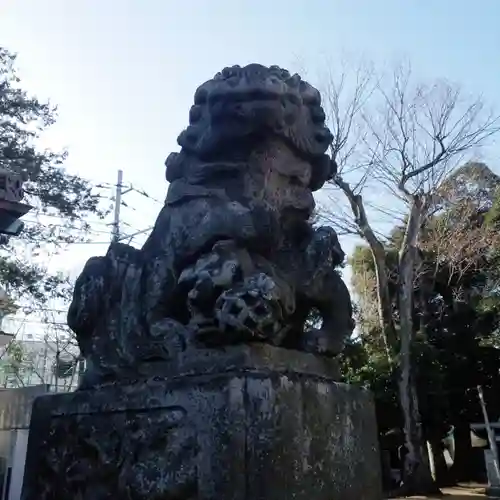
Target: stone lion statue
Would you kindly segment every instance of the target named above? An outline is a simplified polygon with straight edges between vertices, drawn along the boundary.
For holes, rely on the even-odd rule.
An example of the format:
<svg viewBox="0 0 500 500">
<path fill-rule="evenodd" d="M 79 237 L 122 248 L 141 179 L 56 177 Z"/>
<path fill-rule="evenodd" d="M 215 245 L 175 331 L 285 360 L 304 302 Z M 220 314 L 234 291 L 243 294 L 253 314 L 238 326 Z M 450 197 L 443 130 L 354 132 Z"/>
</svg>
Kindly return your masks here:
<svg viewBox="0 0 500 500">
<path fill-rule="evenodd" d="M 246 342 L 265 342 L 285 348 L 303 350 L 327 356 L 336 356 L 354 327 L 349 293 L 336 269 L 345 257 L 333 229 L 326 227 L 314 229 L 310 221 L 315 205 L 313 195 L 335 172 L 335 166 L 326 153 L 332 137 L 326 125 L 319 92 L 298 76 L 280 68 L 253 64 L 226 68 L 197 89 L 189 115 L 189 125 L 179 136 L 180 153 L 171 153 L 166 162 L 166 178 L 169 183 L 165 204 L 147 241 L 141 250 L 119 243 L 111 244 L 106 256 L 90 259 L 77 281 L 67 323 L 74 330 L 87 363 L 86 386 L 100 384 L 135 372 L 142 364 L 159 360 L 174 362 L 180 352 Z M 319 323 L 309 328 L 307 320 L 313 310 L 319 313 Z"/>
</svg>

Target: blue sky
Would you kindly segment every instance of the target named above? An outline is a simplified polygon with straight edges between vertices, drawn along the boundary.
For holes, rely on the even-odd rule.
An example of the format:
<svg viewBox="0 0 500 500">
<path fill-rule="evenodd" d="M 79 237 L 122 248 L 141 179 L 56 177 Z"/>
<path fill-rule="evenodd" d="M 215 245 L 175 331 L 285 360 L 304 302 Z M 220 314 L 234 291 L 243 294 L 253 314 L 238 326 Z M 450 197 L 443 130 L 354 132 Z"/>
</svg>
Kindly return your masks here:
<svg viewBox="0 0 500 500">
<path fill-rule="evenodd" d="M 163 160 L 176 145 L 176 136 L 186 124 L 188 111 L 195 87 L 226 65 L 259 62 L 306 70 L 313 75 L 327 61 L 334 65 L 344 53 L 371 58 L 380 64 L 402 56 L 411 59 L 415 72 L 425 77 L 445 77 L 459 82 L 474 93 L 482 92 L 489 101 L 500 100 L 500 28 L 500 2 L 493 0 L 474 2 L 443 0 L 382 0 L 378 1 L 292 0 L 192 0 L 186 1 L 162 0 L 81 0 L 0 0 L 0 43 L 19 53 L 19 64 L 27 85 L 41 97 L 49 97 L 59 105 L 60 118 L 50 135 L 50 143 L 70 148 L 68 167 L 95 179 L 112 180 L 118 167 L 123 168 L 127 179 L 136 180 L 161 195 L 163 187 Z"/>
<path fill-rule="evenodd" d="M 194 89 L 224 66 L 254 62 L 280 65 L 293 70 L 306 70 L 313 78 L 327 63 L 335 66 L 343 56 L 364 57 L 382 65 L 403 57 L 411 61 L 415 73 L 423 78 L 445 78 L 461 83 L 469 92 L 481 94 L 500 110 L 500 2 L 496 0 L 467 1 L 463 0 L 187 0 L 0 0 L 0 44 L 19 53 L 19 64 L 25 87 L 59 105 L 59 121 L 44 138 L 43 144 L 57 148 L 67 146 L 69 153 L 67 168 L 99 182 L 114 182 L 118 167 L 124 170 L 126 180 L 134 182 L 156 198 L 163 199 L 166 191 L 163 162 L 170 151 L 177 149 L 176 136 L 185 127 Z M 152 223 L 159 206 L 140 197 L 133 199 L 140 209 L 129 215 L 136 228 L 144 228 Z M 105 252 L 106 245 L 74 250 L 79 265 L 88 255 Z M 489 148 L 485 158 L 496 169 L 498 148 Z"/>
</svg>

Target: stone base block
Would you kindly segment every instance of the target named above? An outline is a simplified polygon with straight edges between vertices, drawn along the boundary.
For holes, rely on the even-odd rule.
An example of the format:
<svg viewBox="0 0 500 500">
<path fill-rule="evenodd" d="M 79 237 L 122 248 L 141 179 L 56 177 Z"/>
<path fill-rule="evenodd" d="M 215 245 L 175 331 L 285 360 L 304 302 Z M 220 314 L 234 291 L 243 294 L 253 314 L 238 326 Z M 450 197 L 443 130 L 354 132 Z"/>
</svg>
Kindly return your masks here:
<svg viewBox="0 0 500 500">
<path fill-rule="evenodd" d="M 334 364 L 307 354 L 287 351 L 267 346 L 233 347 L 220 353 L 217 364 L 200 362 L 197 370 L 193 367 L 168 378 L 157 376 L 95 390 L 41 397 L 36 400 L 33 410 L 22 500 L 287 500 L 378 500 L 382 499 L 380 466 L 374 410 L 370 394 L 364 390 L 336 382 L 332 374 L 336 372 Z"/>
</svg>

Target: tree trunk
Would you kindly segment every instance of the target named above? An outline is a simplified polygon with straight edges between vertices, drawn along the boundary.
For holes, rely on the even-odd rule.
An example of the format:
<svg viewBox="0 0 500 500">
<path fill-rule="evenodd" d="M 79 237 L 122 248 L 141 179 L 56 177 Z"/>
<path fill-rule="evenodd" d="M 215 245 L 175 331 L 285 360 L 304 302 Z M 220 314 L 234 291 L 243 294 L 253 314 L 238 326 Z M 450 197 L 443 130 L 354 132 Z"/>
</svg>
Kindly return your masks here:
<svg viewBox="0 0 500 500">
<path fill-rule="evenodd" d="M 403 471 L 403 494 L 440 493 L 431 475 L 426 451 L 424 451 L 419 413 L 414 370 L 411 353 L 413 341 L 413 286 L 416 255 L 416 246 L 423 209 L 423 200 L 416 195 L 412 201 L 411 209 L 406 232 L 399 256 L 399 272 L 398 293 L 400 316 L 400 358 L 400 381 L 399 386 L 400 400 L 403 416 L 406 453 Z M 338 175 L 334 181 L 343 191 L 350 203 L 360 234 L 370 246 L 376 269 L 377 283 L 377 293 L 379 304 L 379 318 L 388 357 L 392 361 L 392 353 L 398 344 L 394 325 L 389 287 L 388 273 L 384 247 L 369 224 L 364 207 L 362 196 L 355 194 L 347 183 Z"/>
<path fill-rule="evenodd" d="M 398 294 L 400 321 L 400 380 L 399 384 L 400 402 L 403 415 L 406 453 L 403 470 L 403 490 L 405 495 L 424 495 L 439 492 L 430 472 L 427 454 L 423 444 L 420 414 L 416 389 L 415 370 L 412 354 L 414 337 L 413 318 L 413 301 L 415 266 L 417 251 L 416 247 L 423 208 L 423 200 L 416 195 L 413 199 L 404 239 L 399 254 L 399 269 Z"/>
<path fill-rule="evenodd" d="M 455 482 L 463 481 L 465 482 L 477 479 L 476 474 L 477 470 L 474 463 L 473 456 L 473 450 L 471 440 L 471 431 L 469 422 L 465 419 L 458 417 L 454 422 L 454 449 L 452 454 L 453 464 L 451 470 L 452 476 Z"/>
<path fill-rule="evenodd" d="M 376 237 L 372 238 L 365 236 L 365 238 L 369 243 L 375 266 L 377 292 L 378 314 L 380 326 L 383 336 L 386 351 L 391 361 L 397 344 L 393 318 L 392 302 L 389 292 L 389 282 L 384 247 Z"/>
<path fill-rule="evenodd" d="M 344 193 L 348 199 L 360 234 L 369 245 L 374 261 L 376 273 L 377 290 L 378 312 L 379 321 L 386 351 L 389 360 L 393 360 L 393 355 L 397 345 L 397 338 L 395 330 L 393 318 L 392 303 L 389 291 L 389 283 L 385 249 L 382 243 L 376 235 L 369 223 L 364 206 L 363 197 L 359 194 L 355 194 L 348 183 L 344 181 L 341 176 L 337 175 L 334 180 L 336 184 Z"/>
</svg>

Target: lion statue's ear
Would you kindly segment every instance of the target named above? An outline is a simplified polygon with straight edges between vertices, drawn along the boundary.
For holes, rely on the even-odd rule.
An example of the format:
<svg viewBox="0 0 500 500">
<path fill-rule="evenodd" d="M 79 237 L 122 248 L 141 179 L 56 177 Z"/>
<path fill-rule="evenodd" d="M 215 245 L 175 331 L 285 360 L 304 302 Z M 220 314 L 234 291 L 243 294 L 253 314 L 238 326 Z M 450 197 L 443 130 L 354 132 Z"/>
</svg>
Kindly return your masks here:
<svg viewBox="0 0 500 500">
<path fill-rule="evenodd" d="M 326 154 L 324 154 L 321 158 L 314 162 L 312 171 L 312 175 L 310 183 L 310 188 L 312 191 L 316 191 L 320 189 L 327 181 L 332 179 L 337 172 L 337 165 L 335 161 Z"/>
<path fill-rule="evenodd" d="M 183 164 L 181 156 L 179 153 L 170 153 L 165 162 L 166 170 L 165 174 L 166 180 L 170 183 L 182 177 L 184 173 L 183 170 Z"/>
</svg>

